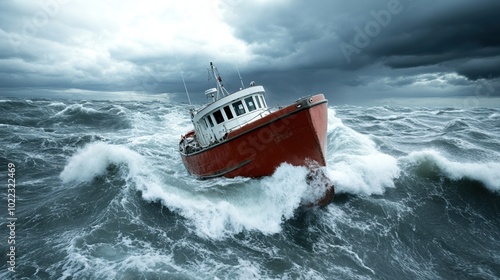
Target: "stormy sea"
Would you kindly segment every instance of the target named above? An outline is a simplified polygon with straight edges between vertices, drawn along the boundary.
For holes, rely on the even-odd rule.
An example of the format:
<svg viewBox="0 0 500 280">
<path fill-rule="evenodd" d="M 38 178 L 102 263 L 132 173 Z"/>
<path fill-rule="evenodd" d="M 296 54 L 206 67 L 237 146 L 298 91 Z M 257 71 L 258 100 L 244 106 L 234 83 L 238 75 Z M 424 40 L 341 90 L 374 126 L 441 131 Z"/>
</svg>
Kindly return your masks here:
<svg viewBox="0 0 500 280">
<path fill-rule="evenodd" d="M 0 178 L 1 182 L 0 229 L 1 279 L 500 279 L 500 108 L 443 108 L 390 106 L 362 107 L 330 104 L 328 122 L 327 174 L 335 184 L 336 196 L 326 207 L 302 207 L 314 191 L 307 183 L 307 169 L 283 163 L 272 176 L 256 179 L 247 178 L 199 180 L 188 174 L 181 161 L 177 145 L 181 135 L 192 128 L 186 104 L 163 101 L 85 101 L 0 98 Z"/>
</svg>

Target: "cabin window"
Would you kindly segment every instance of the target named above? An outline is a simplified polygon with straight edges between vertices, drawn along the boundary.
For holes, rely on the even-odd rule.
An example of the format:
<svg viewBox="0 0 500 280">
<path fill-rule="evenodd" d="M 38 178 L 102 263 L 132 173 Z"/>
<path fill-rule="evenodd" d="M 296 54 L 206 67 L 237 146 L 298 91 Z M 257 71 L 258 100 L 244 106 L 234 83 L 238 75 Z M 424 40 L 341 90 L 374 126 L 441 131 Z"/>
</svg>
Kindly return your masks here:
<svg viewBox="0 0 500 280">
<path fill-rule="evenodd" d="M 262 108 L 262 105 L 261 104 L 258 96 L 254 96 L 254 99 L 258 108 Z"/>
<path fill-rule="evenodd" d="M 208 129 L 208 125 L 205 118 L 203 118 L 202 120 L 203 126 L 204 124 L 205 129 Z"/>
<path fill-rule="evenodd" d="M 214 125 L 214 124 L 210 116 L 211 115 L 207 116 L 207 118 L 211 127 L 215 126 Z"/>
<path fill-rule="evenodd" d="M 233 115 L 231 111 L 229 106 L 225 106 L 224 109 L 224 111 L 228 119 L 229 120 L 233 118 Z"/>
<path fill-rule="evenodd" d="M 245 113 L 245 109 L 242 103 L 242 101 L 238 101 L 232 104 L 232 105 L 235 112 L 237 116 L 239 116 Z"/>
<path fill-rule="evenodd" d="M 263 107 L 267 107 L 264 99 L 262 95 L 259 95 L 259 97 L 261 100 Z"/>
<path fill-rule="evenodd" d="M 219 124 L 221 123 L 224 122 L 224 119 L 221 111 L 219 110 L 217 110 L 217 111 L 213 113 L 213 115 L 218 125 Z"/>
<path fill-rule="evenodd" d="M 252 97 L 251 96 L 246 98 L 245 99 L 245 100 L 247 107 L 249 111 L 250 112 L 254 110 L 256 110 L 255 104 Z"/>
</svg>

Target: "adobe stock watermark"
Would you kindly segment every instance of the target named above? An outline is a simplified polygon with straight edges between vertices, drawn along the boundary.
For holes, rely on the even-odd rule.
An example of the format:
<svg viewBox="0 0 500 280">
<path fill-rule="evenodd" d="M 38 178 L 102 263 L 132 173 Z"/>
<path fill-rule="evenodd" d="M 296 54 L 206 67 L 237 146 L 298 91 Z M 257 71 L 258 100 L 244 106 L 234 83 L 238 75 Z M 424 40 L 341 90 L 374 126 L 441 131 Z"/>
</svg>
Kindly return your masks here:
<svg viewBox="0 0 500 280">
<path fill-rule="evenodd" d="M 399 0 L 388 0 L 386 8 L 377 12 L 371 9 L 370 14 L 373 19 L 366 23 L 363 29 L 357 26 L 354 27 L 355 34 L 350 43 L 342 42 L 340 44 L 340 48 L 348 64 L 352 62 L 351 56 L 355 54 L 360 54 L 362 50 L 370 45 L 372 39 L 378 36 L 385 27 L 389 26 L 394 16 L 399 14 L 404 10 L 403 6 Z"/>
<path fill-rule="evenodd" d="M 162 77 L 164 70 L 162 69 L 157 65 L 150 66 L 152 67 L 146 66 L 144 69 L 140 78 L 140 82 L 135 88 L 134 86 L 134 91 L 141 92 L 154 92 L 160 88 L 164 82 L 162 78 Z"/>
<path fill-rule="evenodd" d="M 480 105 L 480 98 L 487 98 L 491 96 L 495 91 L 495 88 L 491 85 L 492 84 L 488 81 L 492 79 L 492 75 L 490 72 L 487 79 L 483 78 L 480 76 L 478 80 L 478 84 L 476 86 L 474 92 L 474 96 L 470 96 L 465 98 L 462 103 L 462 108 L 472 107 L 476 107 Z"/>
<path fill-rule="evenodd" d="M 56 17 L 59 13 L 63 5 L 67 4 L 70 0 L 45 0 L 38 2 L 39 9 L 30 17 L 22 17 L 22 27 L 19 33 L 9 34 L 9 40 L 13 49 L 17 53 L 22 45 L 27 43 L 31 37 L 35 36 L 39 31 L 47 25 L 52 18 Z"/>
</svg>

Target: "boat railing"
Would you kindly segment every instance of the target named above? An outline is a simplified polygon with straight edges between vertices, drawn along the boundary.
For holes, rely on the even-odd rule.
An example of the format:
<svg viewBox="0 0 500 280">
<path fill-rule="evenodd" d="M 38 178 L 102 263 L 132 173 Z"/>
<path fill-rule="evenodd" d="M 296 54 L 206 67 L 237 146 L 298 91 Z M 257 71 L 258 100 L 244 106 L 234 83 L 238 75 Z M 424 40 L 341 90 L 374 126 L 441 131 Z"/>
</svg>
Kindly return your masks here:
<svg viewBox="0 0 500 280">
<path fill-rule="evenodd" d="M 238 124 L 238 125 L 228 130 L 227 129 L 227 133 L 229 133 L 246 125 L 252 122 L 256 119 L 258 118 L 262 118 L 263 117 L 262 115 L 267 112 L 268 114 L 272 113 L 271 109 L 269 108 L 267 108 L 264 110 L 259 114 L 254 117 L 248 121 L 242 124 Z"/>
</svg>

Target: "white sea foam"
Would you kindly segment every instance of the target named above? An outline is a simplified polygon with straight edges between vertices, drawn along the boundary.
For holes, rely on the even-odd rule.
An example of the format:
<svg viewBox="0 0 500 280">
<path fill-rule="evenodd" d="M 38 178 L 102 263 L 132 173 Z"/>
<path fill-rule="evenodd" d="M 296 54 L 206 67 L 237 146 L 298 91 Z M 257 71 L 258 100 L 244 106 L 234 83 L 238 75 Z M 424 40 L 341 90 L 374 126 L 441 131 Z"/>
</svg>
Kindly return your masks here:
<svg viewBox="0 0 500 280">
<path fill-rule="evenodd" d="M 263 277 L 261 274 L 262 269 L 261 268 L 259 264 L 259 263 L 246 260 L 239 258 L 238 259 L 238 265 L 235 266 L 234 269 L 237 273 L 238 276 L 237 279 L 262 279 Z"/>
<path fill-rule="evenodd" d="M 131 140 L 133 145 L 149 142 L 157 142 L 163 145 L 162 149 L 174 148 L 176 150 L 181 136 L 189 131 L 193 127 L 189 118 L 189 112 L 179 109 L 166 109 L 164 108 L 159 110 L 158 115 L 153 115 L 143 112 L 134 112 L 129 117 L 131 121 L 135 136 Z M 147 148 L 152 149 L 149 145 Z"/>
<path fill-rule="evenodd" d="M 81 112 L 89 114 L 95 113 L 99 112 L 98 111 L 92 108 L 86 107 L 83 106 L 86 104 L 71 104 L 73 105 L 69 105 L 64 109 L 60 111 L 53 116 L 58 117 L 59 117 L 66 114 L 75 112 Z"/>
<path fill-rule="evenodd" d="M 344 125 L 340 119 L 335 116 L 335 111 L 329 107 L 328 136 L 329 134 L 328 155 L 329 173 L 335 184 L 337 192 L 343 192 L 368 195 L 384 193 L 385 189 L 389 187 L 394 187 L 393 180 L 399 176 L 399 170 L 397 159 L 378 150 L 373 140 L 366 136 Z"/>
<path fill-rule="evenodd" d="M 165 206 L 188 219 L 195 229 L 198 235 L 216 239 L 236 234 L 245 230 L 250 231 L 255 230 L 267 234 L 280 232 L 283 218 L 288 219 L 292 217 L 294 212 L 304 201 L 308 202 L 318 195 L 316 190 L 310 188 L 306 182 L 307 169 L 303 167 L 296 167 L 286 164 L 281 165 L 272 176 L 260 180 L 220 179 L 237 184 L 233 190 L 229 187 L 219 191 L 217 196 L 205 191 L 199 191 L 198 181 L 185 181 L 190 185 L 188 190 L 168 185 L 163 179 L 156 175 L 153 167 L 149 166 L 144 157 L 124 146 L 97 142 L 88 145 L 71 157 L 60 176 L 64 183 L 91 181 L 94 177 L 104 174 L 109 164 L 122 164 L 128 167 L 126 178 L 136 189 L 141 191 L 143 198 L 147 201 L 159 201 Z"/>
<path fill-rule="evenodd" d="M 347 256 L 352 259 L 353 262 L 364 269 L 365 269 L 374 275 L 376 274 L 371 268 L 365 265 L 363 261 L 356 252 L 354 252 L 351 246 L 347 246 L 335 245 L 331 244 L 333 245 L 329 245 L 333 250 L 340 251 L 344 252 L 346 256 Z"/>
<path fill-rule="evenodd" d="M 81 182 L 90 181 L 95 177 L 103 174 L 106 172 L 106 168 L 111 164 L 126 164 L 133 173 L 139 171 L 141 166 L 144 166 L 144 158 L 140 155 L 125 146 L 108 144 L 103 142 L 95 142 L 86 146 L 71 157 L 68 163 L 60 175 L 60 177 L 65 184 L 72 181 Z"/>
<path fill-rule="evenodd" d="M 418 151 L 410 153 L 408 156 L 402 158 L 402 161 L 406 162 L 412 165 L 419 165 L 425 163 L 430 163 L 437 167 L 445 176 L 452 180 L 460 180 L 465 178 L 479 181 L 485 185 L 489 189 L 494 192 L 500 193 L 500 163 L 496 162 L 473 162 L 475 163 L 453 161 L 449 160 L 439 153 L 438 151 L 429 149 L 429 150 Z"/>
<path fill-rule="evenodd" d="M 66 106 L 66 104 L 61 102 L 53 102 L 49 104 L 46 106 L 55 107 L 62 107 Z"/>
<path fill-rule="evenodd" d="M 133 250 L 122 250 L 130 240 L 117 240 L 116 244 L 112 244 L 99 243 L 89 244 L 80 241 L 86 237 L 80 236 L 81 232 L 67 232 L 60 237 L 61 242 L 61 249 L 65 250 L 67 254 L 66 258 L 49 269 L 53 271 L 62 266 L 62 279 L 68 278 L 89 279 L 87 278 L 110 279 L 122 278 L 126 270 L 141 271 L 141 273 L 164 273 L 169 271 L 180 274 L 187 273 L 183 268 L 176 267 L 171 255 L 167 254 L 163 251 L 153 247 L 149 242 L 141 242 L 141 246 L 136 246 L 129 248 Z M 91 235 L 93 233 L 86 233 Z"/>
<path fill-rule="evenodd" d="M 148 184 L 142 190 L 144 199 L 151 201 L 161 201 L 162 204 L 179 213 L 190 220 L 197 230 L 197 235 L 217 239 L 236 234 L 244 230 L 256 230 L 266 234 L 273 234 L 281 231 L 282 218 L 288 219 L 292 217 L 294 211 L 301 203 L 302 198 L 308 196 L 306 179 L 307 169 L 303 167 L 295 167 L 285 164 L 278 168 L 274 175 L 260 180 L 253 180 L 234 187 L 245 189 L 237 195 L 231 195 L 230 189 L 225 197 L 196 194 L 169 193 L 162 185 Z"/>
<path fill-rule="evenodd" d="M 492 119 L 500 118 L 500 113 L 494 113 L 492 114 L 487 118 Z"/>
</svg>

